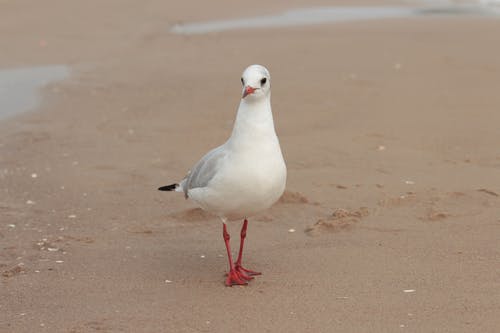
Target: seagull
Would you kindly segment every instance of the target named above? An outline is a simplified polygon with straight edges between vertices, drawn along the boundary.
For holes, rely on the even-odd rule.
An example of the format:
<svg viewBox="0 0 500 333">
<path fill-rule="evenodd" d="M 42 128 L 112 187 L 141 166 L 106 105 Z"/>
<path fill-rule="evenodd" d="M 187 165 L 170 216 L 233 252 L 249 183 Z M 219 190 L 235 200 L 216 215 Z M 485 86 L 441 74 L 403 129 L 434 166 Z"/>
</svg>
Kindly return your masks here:
<svg viewBox="0 0 500 333">
<path fill-rule="evenodd" d="M 229 271 L 225 282 L 226 286 L 245 285 L 256 275 L 262 274 L 242 267 L 242 255 L 249 217 L 268 208 L 278 200 L 285 190 L 287 170 L 275 130 L 271 107 L 271 79 L 269 71 L 262 65 L 251 65 L 245 69 L 241 77 L 242 95 L 231 135 L 225 143 L 213 149 L 201 158 L 180 182 L 158 188 L 161 191 L 170 191 L 183 192 L 185 197 L 192 200 L 203 209 L 216 215 L 222 220 L 223 235 L 229 262 Z M 230 247 L 230 236 L 227 230 L 226 221 L 243 220 L 240 236 L 240 246 L 237 260 L 233 262 Z"/>
</svg>

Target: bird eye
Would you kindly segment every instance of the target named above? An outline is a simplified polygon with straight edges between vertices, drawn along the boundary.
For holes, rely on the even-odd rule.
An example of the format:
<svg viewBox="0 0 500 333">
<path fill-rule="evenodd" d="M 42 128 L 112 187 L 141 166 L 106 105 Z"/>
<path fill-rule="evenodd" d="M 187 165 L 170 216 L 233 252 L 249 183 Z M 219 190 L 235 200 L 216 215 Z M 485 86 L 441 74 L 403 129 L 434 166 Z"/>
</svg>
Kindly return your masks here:
<svg viewBox="0 0 500 333">
<path fill-rule="evenodd" d="M 260 84 L 261 82 L 261 86 L 265 84 L 267 81 L 266 77 L 265 79 L 264 77 L 262 80 L 261 78 Z"/>
<path fill-rule="evenodd" d="M 244 85 L 244 79 L 242 77 L 241 80 L 242 85 Z"/>
</svg>

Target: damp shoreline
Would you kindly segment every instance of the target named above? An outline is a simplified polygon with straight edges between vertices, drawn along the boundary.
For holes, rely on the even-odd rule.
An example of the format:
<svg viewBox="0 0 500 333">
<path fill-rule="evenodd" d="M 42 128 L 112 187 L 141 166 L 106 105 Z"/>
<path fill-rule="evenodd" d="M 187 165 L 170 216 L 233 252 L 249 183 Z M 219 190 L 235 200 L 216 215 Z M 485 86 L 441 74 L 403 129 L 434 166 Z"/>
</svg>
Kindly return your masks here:
<svg viewBox="0 0 500 333">
<path fill-rule="evenodd" d="M 176 24 L 170 28 L 170 33 L 181 35 L 197 35 L 236 30 L 280 28 L 340 23 L 344 22 L 407 18 L 438 17 L 475 16 L 483 16 L 500 17 L 500 7 L 470 4 L 442 4 L 435 5 L 412 7 L 400 6 L 402 7 L 392 6 L 354 7 L 342 6 L 302 8 L 288 10 L 275 14 L 240 18 Z"/>
<path fill-rule="evenodd" d="M 42 99 L 40 90 L 44 87 L 50 84 L 67 79 L 70 75 L 70 68 L 65 65 L 51 65 L 49 66 L 40 66 L 0 69 L 0 121 L 26 112 L 34 110 L 40 106 Z"/>
</svg>

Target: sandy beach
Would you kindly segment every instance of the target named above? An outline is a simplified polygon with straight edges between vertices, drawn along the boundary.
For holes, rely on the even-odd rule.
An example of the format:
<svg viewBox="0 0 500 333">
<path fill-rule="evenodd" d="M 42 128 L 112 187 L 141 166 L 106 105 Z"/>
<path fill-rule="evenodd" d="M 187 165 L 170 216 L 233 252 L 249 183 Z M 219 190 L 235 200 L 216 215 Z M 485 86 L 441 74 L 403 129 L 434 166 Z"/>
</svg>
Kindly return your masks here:
<svg viewBox="0 0 500 333">
<path fill-rule="evenodd" d="M 68 78 L 45 85 L 36 109 L 0 120 L 0 332 L 498 332 L 500 325 L 500 56 L 500 17 L 469 15 L 398 18 L 251 30 L 243 29 L 196 35 L 178 35 L 168 31 L 176 24 L 277 13 L 288 9 L 318 6 L 378 4 L 408 6 L 397 1 L 293 1 L 286 3 L 220 1 L 216 4 L 168 1 L 17 1 L 0 1 L 0 69 L 64 64 L 71 71 Z M 287 190 L 274 207 L 249 219 L 245 263 L 263 273 L 245 287 L 224 287 L 227 264 L 220 220 L 204 212 L 178 193 L 158 192 L 156 187 L 178 181 L 205 152 L 228 139 L 240 98 L 240 73 L 253 62 L 269 67 L 273 82 L 272 104 L 275 124 L 288 169 Z M 229 224 L 235 250 L 241 224 Z"/>
</svg>

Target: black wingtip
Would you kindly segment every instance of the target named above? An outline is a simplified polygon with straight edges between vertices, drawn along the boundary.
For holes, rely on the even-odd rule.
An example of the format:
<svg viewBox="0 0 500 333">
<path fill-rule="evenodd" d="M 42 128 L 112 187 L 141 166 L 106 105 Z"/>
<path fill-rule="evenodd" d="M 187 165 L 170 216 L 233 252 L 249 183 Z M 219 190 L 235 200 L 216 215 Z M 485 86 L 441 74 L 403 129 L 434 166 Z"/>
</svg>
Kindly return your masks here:
<svg viewBox="0 0 500 333">
<path fill-rule="evenodd" d="M 158 188 L 159 191 L 174 191 L 178 185 L 179 184 L 173 184 L 164 186 Z"/>
</svg>

